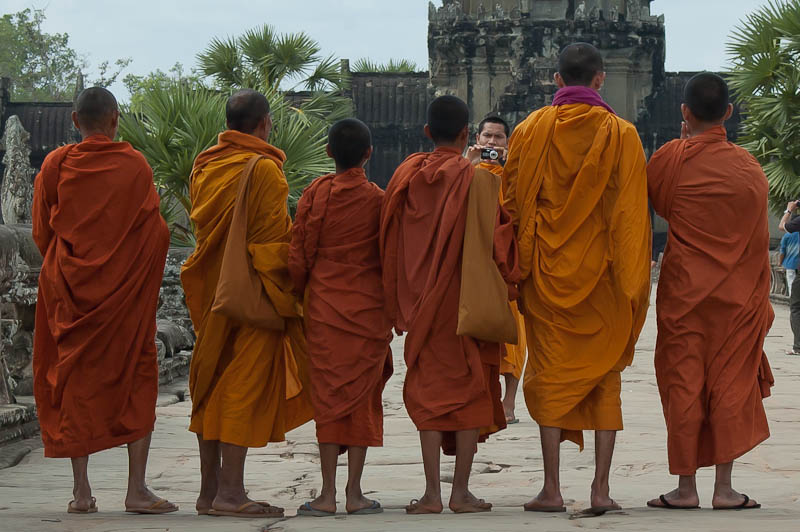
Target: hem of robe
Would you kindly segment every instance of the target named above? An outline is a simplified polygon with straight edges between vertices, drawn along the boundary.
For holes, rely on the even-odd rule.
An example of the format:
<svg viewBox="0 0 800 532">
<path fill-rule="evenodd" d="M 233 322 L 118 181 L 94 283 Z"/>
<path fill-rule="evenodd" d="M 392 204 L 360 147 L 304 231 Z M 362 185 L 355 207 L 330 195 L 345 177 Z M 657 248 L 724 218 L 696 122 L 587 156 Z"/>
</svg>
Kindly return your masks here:
<svg viewBox="0 0 800 532">
<path fill-rule="evenodd" d="M 119 436 L 107 437 L 91 440 L 87 442 L 64 444 L 59 444 L 44 442 L 44 456 L 48 458 L 78 458 L 88 456 L 92 454 L 116 447 L 132 443 L 141 439 L 153 432 L 155 425 L 155 420 L 150 427 L 142 429 Z"/>
<path fill-rule="evenodd" d="M 584 448 L 583 431 L 620 431 L 624 429 L 621 407 L 615 408 L 600 408 L 594 407 L 592 411 L 591 419 L 573 419 L 580 416 L 573 411 L 561 418 L 553 420 L 533 415 L 534 421 L 541 427 L 561 428 L 561 442 L 570 441 L 577 444 L 582 452 Z"/>
<path fill-rule="evenodd" d="M 280 435 L 272 434 L 266 439 L 249 440 L 241 437 L 240 432 L 229 428 L 222 430 L 211 431 L 196 427 L 197 424 L 203 425 L 202 421 L 192 421 L 188 430 L 202 437 L 204 441 L 217 441 L 224 443 L 241 447 L 254 448 L 261 448 L 265 447 L 270 443 L 279 443 L 285 441 L 285 431 L 281 432 Z"/>
<path fill-rule="evenodd" d="M 319 444 L 335 444 L 345 447 L 353 446 L 356 447 L 383 447 L 383 435 L 370 435 L 360 434 L 359 427 L 364 427 L 356 421 L 351 414 L 346 420 L 339 420 L 324 424 L 316 424 L 316 436 Z"/>
<path fill-rule="evenodd" d="M 685 468 L 681 467 L 674 467 L 670 461 L 669 471 L 671 475 L 680 476 L 694 476 L 698 469 L 731 463 L 753 450 L 762 443 L 769 439 L 770 435 L 768 430 L 765 435 L 761 435 L 757 437 L 754 443 L 747 444 L 738 450 L 725 454 L 723 458 L 717 457 L 713 457 L 707 460 L 697 460 L 697 467 L 693 470 L 689 465 Z"/>
</svg>

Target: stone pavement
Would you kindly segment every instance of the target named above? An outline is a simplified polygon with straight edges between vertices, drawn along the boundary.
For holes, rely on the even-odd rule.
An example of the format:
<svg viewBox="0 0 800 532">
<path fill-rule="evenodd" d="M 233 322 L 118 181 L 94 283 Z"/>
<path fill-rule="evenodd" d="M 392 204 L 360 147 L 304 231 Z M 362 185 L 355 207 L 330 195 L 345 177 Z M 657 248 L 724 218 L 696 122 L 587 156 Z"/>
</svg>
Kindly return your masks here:
<svg viewBox="0 0 800 532">
<path fill-rule="evenodd" d="M 476 458 L 471 486 L 474 493 L 496 504 L 493 512 L 481 515 L 457 516 L 447 512 L 437 516 L 406 516 L 401 508 L 422 492 L 424 481 L 417 435 L 402 405 L 402 339 L 394 342 L 396 373 L 384 395 L 386 447 L 369 451 L 364 483 L 368 496 L 379 499 L 388 510 L 382 515 L 315 519 L 289 517 L 281 521 L 243 520 L 195 516 L 193 510 L 199 482 L 198 455 L 194 436 L 186 430 L 191 405 L 162 395 L 148 473 L 151 488 L 182 506 L 179 513 L 162 516 L 128 516 L 123 511 L 126 465 L 126 449 L 118 448 L 94 455 L 90 461 L 90 476 L 100 512 L 89 516 L 72 516 L 64 513 L 71 494 L 71 474 L 68 460 L 45 460 L 40 449 L 32 452 L 16 467 L 0 471 L 0 531 L 172 531 L 343 531 L 411 530 L 506 531 L 530 529 L 560 531 L 581 529 L 677 531 L 800 531 L 800 358 L 787 357 L 783 350 L 791 343 L 787 306 L 776 305 L 776 321 L 766 344 L 777 382 L 771 398 L 766 401 L 773 437 L 741 460 L 735 470 L 736 486 L 764 504 L 764 510 L 743 512 L 671 511 L 645 509 L 646 500 L 672 489 L 677 481 L 667 474 L 664 425 L 654 375 L 655 311 L 651 309 L 633 366 L 623 374 L 623 404 L 626 428 L 619 436 L 612 474 L 612 494 L 626 510 L 599 518 L 571 519 L 569 514 L 547 515 L 524 513 L 520 507 L 536 493 L 543 478 L 537 428 L 526 412 L 521 392 L 518 398 L 518 415 L 522 421 L 483 444 Z M 287 516 L 293 516 L 298 506 L 315 495 L 320 483 L 313 423 L 291 433 L 287 442 L 251 451 L 245 479 L 252 496 L 287 508 Z M 564 444 L 562 454 L 563 491 L 571 512 L 586 507 L 593 470 L 592 437 L 588 437 L 586 451 L 580 454 L 573 444 Z M 702 505 L 709 507 L 714 471 L 708 468 L 699 474 Z M 452 461 L 444 459 L 443 493 L 449 495 L 448 476 L 452 474 Z M 339 467 L 340 510 L 347 468 Z"/>
</svg>

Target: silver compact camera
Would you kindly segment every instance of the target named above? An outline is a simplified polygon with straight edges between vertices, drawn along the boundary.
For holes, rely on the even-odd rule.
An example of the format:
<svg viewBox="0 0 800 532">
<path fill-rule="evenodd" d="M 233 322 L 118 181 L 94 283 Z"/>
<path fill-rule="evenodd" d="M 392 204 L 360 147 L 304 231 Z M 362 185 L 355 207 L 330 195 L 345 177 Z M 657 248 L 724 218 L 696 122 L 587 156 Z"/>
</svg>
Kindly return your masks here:
<svg viewBox="0 0 800 532">
<path fill-rule="evenodd" d="M 481 151 L 481 159 L 486 160 L 497 161 L 499 158 L 499 152 L 492 148 L 483 148 Z"/>
</svg>

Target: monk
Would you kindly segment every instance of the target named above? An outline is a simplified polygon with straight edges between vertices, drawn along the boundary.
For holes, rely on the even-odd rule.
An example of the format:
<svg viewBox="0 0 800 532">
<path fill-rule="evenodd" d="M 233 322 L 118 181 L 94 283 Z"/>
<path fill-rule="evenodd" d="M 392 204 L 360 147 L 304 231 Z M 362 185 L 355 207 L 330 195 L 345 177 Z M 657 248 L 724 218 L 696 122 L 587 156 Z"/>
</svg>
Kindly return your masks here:
<svg viewBox="0 0 800 532">
<path fill-rule="evenodd" d="M 502 177 L 504 165 L 507 156 L 508 140 L 511 133 L 509 123 L 497 116 L 490 115 L 479 123 L 476 144 L 469 148 L 467 152 L 467 157 L 473 165 L 491 172 Z M 505 381 L 505 388 L 502 402 L 507 424 L 514 424 L 519 423 L 519 419 L 515 416 L 515 405 L 517 392 L 526 357 L 527 347 L 525 332 L 525 322 L 517 304 L 512 302 L 510 307 L 518 325 L 518 344 L 504 344 L 504 355 L 501 362 L 500 371 Z M 502 204 L 503 200 L 501 189 L 500 201 Z M 494 159 L 492 151 L 497 154 Z"/>
<path fill-rule="evenodd" d="M 632 362 L 635 344 L 645 321 L 650 289 L 650 226 L 647 200 L 645 155 L 635 127 L 617 116 L 598 94 L 606 78 L 601 53 L 590 44 L 578 43 L 567 46 L 560 54 L 555 81 L 559 89 L 551 105 L 532 113 L 515 131 L 511 139 L 504 177 L 505 204 L 516 225 L 520 252 L 521 288 L 529 351 L 523 386 L 527 407 L 540 428 L 544 465 L 544 487 L 524 508 L 529 511 L 565 512 L 559 477 L 559 451 L 561 442 L 568 439 L 583 448 L 583 430 L 594 430 L 596 467 L 588 512 L 596 516 L 620 507 L 609 494 L 609 475 L 617 431 L 623 429 L 621 406 L 621 372 Z"/>
<path fill-rule="evenodd" d="M 501 345 L 456 335 L 461 283 L 461 263 L 467 213 L 468 192 L 476 170 L 463 155 L 469 139 L 469 110 L 464 102 L 454 96 L 441 96 L 428 107 L 425 133 L 435 144 L 434 152 L 412 154 L 395 171 L 386 191 L 381 222 L 381 251 L 387 311 L 397 332 L 408 332 L 404 349 L 407 372 L 404 387 L 404 400 L 408 413 L 420 433 L 426 483 L 425 495 L 405 507 L 408 514 L 440 513 L 443 509 L 440 484 L 440 447 L 448 454 L 457 456 L 449 507 L 455 513 L 486 512 L 493 506 L 469 492 L 469 476 L 478 441 L 506 426 L 500 396 L 499 368 L 501 359 Z M 498 221 L 494 237 L 494 257 L 505 280 L 511 284 L 517 281 L 516 249 L 510 220 L 498 205 Z"/>
<path fill-rule="evenodd" d="M 115 97 L 105 88 L 93 87 L 80 92 L 71 118 L 83 141 L 63 146 L 48 154 L 36 179 L 33 207 L 33 237 L 43 257 L 36 310 L 33 363 L 35 399 L 46 457 L 71 458 L 74 481 L 73 498 L 66 511 L 82 515 L 98 511 L 88 478 L 89 454 L 127 444 L 129 460 L 129 475 L 125 507 L 127 512 L 157 514 L 177 511 L 179 507 L 153 494 L 146 486 L 145 475 L 152 432 L 154 428 L 159 373 L 155 342 L 158 299 L 169 242 L 169 232 L 159 210 L 159 197 L 154 186 L 152 171 L 144 157 L 127 143 L 113 141 L 118 129 L 119 111 Z"/>
<path fill-rule="evenodd" d="M 384 192 L 368 180 L 364 168 L 372 153 L 371 133 L 364 123 L 355 119 L 344 119 L 334 124 L 329 130 L 327 152 L 335 162 L 336 172 L 319 178 L 306 188 L 298 204 L 289 255 L 289 270 L 296 292 L 305 298 L 304 305 L 316 432 L 319 444 L 323 486 L 318 498 L 301 506 L 297 514 L 312 516 L 334 516 L 336 511 L 336 471 L 338 454 L 348 452 L 348 480 L 346 488 L 346 511 L 352 515 L 379 513 L 383 511 L 380 503 L 363 497 L 361 479 L 368 447 L 383 445 L 382 391 L 393 370 L 390 347 L 391 326 L 385 312 L 379 248 L 380 213 Z"/>
<path fill-rule="evenodd" d="M 196 505 L 198 514 L 258 518 L 283 516 L 283 509 L 248 499 L 244 486 L 244 467 L 248 448 L 284 441 L 286 432 L 308 421 L 312 418 L 301 304 L 293 294 L 288 271 L 288 253 L 291 234 L 291 221 L 287 206 L 289 187 L 283 172 L 284 153 L 267 142 L 272 125 L 267 98 L 254 90 L 241 90 L 230 96 L 226 108 L 227 130 L 220 133 L 217 144 L 199 155 L 195 161 L 191 178 L 191 219 L 196 228 L 197 246 L 184 265 L 181 276 L 187 304 L 197 337 L 190 370 L 190 390 L 193 403 L 189 430 L 197 434 L 201 461 L 201 489 Z M 254 157 L 260 157 L 253 170 L 247 202 L 247 244 L 249 255 L 269 298 L 286 323 L 284 331 L 253 327 L 212 311 L 226 240 L 231 223 L 238 186 L 246 164 Z"/>
<path fill-rule="evenodd" d="M 689 80 L 684 92 L 682 139 L 672 141 L 655 153 L 648 166 L 648 190 L 653 207 L 670 224 L 657 295 L 658 334 L 655 355 L 655 370 L 666 422 L 670 474 L 679 476 L 678 488 L 647 503 L 654 508 L 683 509 L 700 507 L 695 477 L 699 467 L 716 466 L 716 476 L 712 504 L 715 509 L 755 509 L 761 505 L 731 488 L 733 462 L 770 436 L 762 398 L 769 396 L 774 380 L 762 345 L 775 317 L 769 299 L 771 282 L 767 201 L 768 183 L 758 161 L 744 149 L 728 141 L 724 123 L 733 113 L 726 82 L 716 74 L 701 73 Z"/>
</svg>

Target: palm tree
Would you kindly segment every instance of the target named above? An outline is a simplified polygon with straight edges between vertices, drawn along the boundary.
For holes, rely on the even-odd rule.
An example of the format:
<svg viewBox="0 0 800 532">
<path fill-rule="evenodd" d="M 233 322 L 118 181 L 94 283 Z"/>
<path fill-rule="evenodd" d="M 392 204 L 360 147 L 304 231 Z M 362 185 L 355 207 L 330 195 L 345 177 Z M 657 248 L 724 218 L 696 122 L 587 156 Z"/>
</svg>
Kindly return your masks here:
<svg viewBox="0 0 800 532">
<path fill-rule="evenodd" d="M 270 101 L 273 126 L 270 142 L 287 153 L 284 169 L 290 188 L 289 205 L 292 212 L 303 189 L 313 178 L 333 170 L 333 166 L 325 151 L 327 131 L 331 123 L 350 114 L 352 102 L 343 94 L 348 86 L 348 73 L 340 70 L 338 61 L 334 57 L 319 58 L 319 44 L 303 33 L 278 35 L 266 24 L 235 38 L 213 39 L 205 51 L 198 55 L 199 73 L 213 81 L 212 87 L 193 77 L 177 77 L 165 81 L 163 75 L 151 83 L 138 83 L 139 92 L 120 122 L 120 135 L 144 153 L 154 170 L 154 179 L 162 196 L 162 213 L 172 229 L 174 244 L 193 244 L 193 232 L 187 215 L 191 206 L 188 192 L 192 163 L 195 157 L 214 143 L 218 133 L 224 129 L 224 108 L 227 95 L 240 88 L 252 88 L 263 92 Z"/>
<path fill-rule="evenodd" d="M 788 200 L 800 199 L 800 94 L 800 0 L 770 0 L 768 4 L 747 16 L 732 34 L 728 49 L 733 65 L 728 78 L 735 97 L 745 108 L 747 115 L 742 124 L 740 143 L 757 158 L 762 165 L 769 181 L 771 205 L 781 211 Z"/>
<path fill-rule="evenodd" d="M 353 72 L 366 73 L 410 73 L 417 72 L 418 68 L 415 62 L 404 59 L 391 59 L 386 63 L 377 63 L 367 58 L 361 58 L 354 63 L 353 68 Z"/>
</svg>

